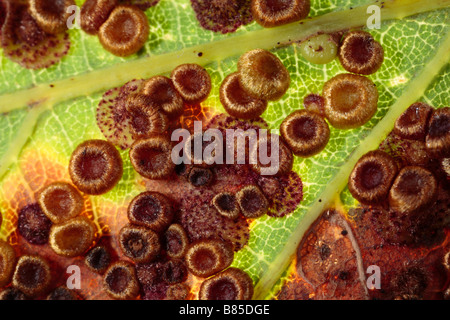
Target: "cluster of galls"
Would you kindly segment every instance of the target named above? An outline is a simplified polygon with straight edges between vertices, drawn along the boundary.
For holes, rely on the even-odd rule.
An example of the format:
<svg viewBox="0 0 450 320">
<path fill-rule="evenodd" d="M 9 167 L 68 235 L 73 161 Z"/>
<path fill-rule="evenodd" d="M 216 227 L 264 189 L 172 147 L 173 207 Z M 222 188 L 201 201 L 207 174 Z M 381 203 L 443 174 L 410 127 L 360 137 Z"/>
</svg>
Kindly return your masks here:
<svg viewBox="0 0 450 320">
<path fill-rule="evenodd" d="M 4 55 L 8 58 L 26 68 L 35 69 L 46 68 L 56 63 L 69 52 L 70 44 L 67 32 L 67 24 L 70 14 L 67 10 L 69 6 L 75 5 L 73 0 L 57 1 L 48 6 L 47 1 L 39 0 L 16 1 L 14 0 L 2 0 L 0 3 L 0 13 L 1 43 Z"/>
<path fill-rule="evenodd" d="M 184 111 L 185 105 L 196 105 L 207 99 L 211 90 L 211 80 L 207 70 L 196 64 L 183 64 L 173 70 L 170 78 L 159 76 L 152 77 L 144 82 L 140 91 L 129 95 L 125 103 L 130 121 L 129 128 L 134 142 L 131 146 L 129 154 L 131 162 L 135 170 L 142 176 L 149 179 L 164 179 L 173 174 L 175 167 L 171 157 L 173 146 L 170 136 L 171 129 L 176 123 Z M 205 184 L 204 175 L 209 173 L 192 171 L 191 176 L 194 185 L 198 183 Z"/>
<path fill-rule="evenodd" d="M 153 291 L 158 291 L 158 284 L 164 283 L 168 286 L 161 295 L 152 298 L 181 299 L 186 299 L 190 291 L 189 287 L 186 283 L 188 272 L 200 278 L 209 278 L 204 280 L 200 288 L 199 299 L 251 299 L 253 292 L 253 283 L 249 276 L 241 270 L 236 268 L 229 268 L 234 259 L 234 247 L 227 242 L 216 239 L 199 240 L 191 242 L 186 232 L 182 226 L 174 221 L 174 211 L 171 200 L 161 193 L 146 191 L 135 197 L 128 206 L 128 216 L 130 223 L 120 230 L 118 239 L 120 247 L 124 255 L 137 265 L 124 261 L 118 261 L 108 266 L 104 274 L 104 288 L 111 297 L 117 299 L 133 299 L 139 295 L 141 286 L 145 294 L 147 286 L 151 286 Z M 100 258 L 106 254 L 102 247 L 94 248 L 96 257 L 89 260 L 91 264 L 101 265 L 92 261 L 108 260 Z M 103 263 L 101 270 L 106 269 Z M 90 269 L 101 269 L 94 266 Z"/>
<path fill-rule="evenodd" d="M 0 292 L 0 300 L 26 300 L 32 298 L 41 297 L 46 294 L 46 300 L 76 300 L 80 298 L 74 291 L 64 286 L 57 287 L 49 291 L 52 285 L 52 272 L 49 264 L 47 260 L 37 255 L 24 255 L 17 259 L 16 254 L 12 246 L 6 242 L 0 240 L 0 287 L 12 284 Z"/>
<path fill-rule="evenodd" d="M 176 293 L 176 298 L 185 298 L 189 290 L 183 283 L 186 279 L 187 271 L 198 277 L 207 278 L 201 286 L 199 297 L 203 299 L 250 299 L 253 292 L 253 282 L 246 273 L 236 268 L 228 268 L 233 261 L 234 249 L 232 245 L 222 240 L 213 239 L 190 241 L 183 227 L 176 222 L 172 201 L 161 193 L 147 191 L 140 194 L 131 201 L 128 210 L 129 224 L 120 231 L 119 242 L 124 255 L 136 263 L 136 268 L 129 264 L 118 266 L 126 269 L 127 279 L 137 277 L 138 281 L 129 281 L 130 286 L 125 290 L 114 288 L 118 275 L 109 276 L 110 272 L 105 272 L 105 288 L 113 298 L 129 298 L 137 296 L 136 282 L 140 284 L 145 294 L 145 286 L 152 286 L 154 292 L 161 281 L 154 273 L 163 273 L 163 282 L 170 284 L 167 293 L 168 297 Z M 185 179 L 194 187 L 206 187 L 214 181 L 212 166 L 207 159 L 195 159 L 195 152 L 189 152 L 188 146 L 195 144 L 195 133 L 186 142 L 185 155 L 193 164 L 174 165 L 171 156 L 173 145 L 168 137 L 184 110 L 184 105 L 197 105 L 207 98 L 211 90 L 211 80 L 209 75 L 202 67 L 192 64 L 185 64 L 173 69 L 170 79 L 159 75 L 147 80 L 134 80 L 120 88 L 106 93 L 97 110 L 97 118 L 99 126 L 108 140 L 124 148 L 130 147 L 129 156 L 134 169 L 143 177 L 149 179 L 169 179 L 174 172 Z M 241 57 L 238 73 L 233 74 L 233 81 L 228 76 L 220 88 L 221 100 L 229 114 L 245 119 L 255 119 L 263 113 L 269 100 L 279 99 L 286 91 L 290 82 L 289 74 L 277 57 L 265 50 L 254 50 Z M 269 201 L 257 185 L 250 184 L 241 187 L 236 193 L 226 192 L 218 193 L 211 202 L 219 213 L 228 219 L 235 220 L 241 215 L 247 218 L 257 218 L 268 212 Z M 279 175 L 290 173 L 293 161 L 291 150 L 281 141 Z M 251 167 L 258 174 L 264 165 L 258 162 Z M 255 147 L 246 154 L 257 152 L 261 139 Z M 247 91 L 253 91 L 257 98 L 252 98 Z M 83 165 L 83 169 L 97 167 L 93 165 Z M 82 176 L 91 177 L 93 172 Z M 81 149 L 80 155 L 87 154 Z M 127 293 L 120 297 L 119 292 Z"/>
<path fill-rule="evenodd" d="M 37 203 L 30 204 L 20 209 L 18 213 L 18 233 L 28 242 L 35 245 L 43 245 L 48 243 L 53 251 L 57 254 L 64 257 L 73 257 L 81 255 L 89 249 L 94 241 L 97 228 L 83 213 L 84 209 L 84 198 L 72 184 L 65 182 L 55 182 L 46 186 L 36 194 Z M 12 275 L 12 286 L 1 293 L 1 299 L 24 299 L 40 297 L 48 291 L 52 285 L 50 265 L 45 259 L 37 255 L 23 255 L 17 261 L 14 249 L 8 243 L 1 241 L 0 246 L 0 287 L 10 284 Z M 58 287 L 48 295 L 47 299 L 79 299 L 78 295 L 64 287 Z"/>
<path fill-rule="evenodd" d="M 324 83 L 322 95 L 310 94 L 304 98 L 304 110 L 297 110 L 292 113 L 282 122 L 280 130 L 283 138 L 295 155 L 302 157 L 310 157 L 322 151 L 326 146 L 330 137 L 329 123 L 337 129 L 350 129 L 360 127 L 369 121 L 376 112 L 378 99 L 378 92 L 374 83 L 369 78 L 362 76 L 376 72 L 380 67 L 383 61 L 383 50 L 381 46 L 369 33 L 362 31 L 353 31 L 346 34 L 340 41 L 339 48 L 334 37 L 329 35 L 319 35 L 304 41 L 301 45 L 301 50 L 305 58 L 314 63 L 327 63 L 333 60 L 338 53 L 343 68 L 352 73 L 339 74 Z"/>
<path fill-rule="evenodd" d="M 309 157 L 317 154 L 325 148 L 330 138 L 330 131 L 327 121 L 334 127 L 340 129 L 346 129 L 357 128 L 368 122 L 377 111 L 378 92 L 374 83 L 369 79 L 361 75 L 370 74 L 378 70 L 383 60 L 383 51 L 379 43 L 375 41 L 369 33 L 361 31 L 353 31 L 345 35 L 341 42 L 339 50 L 339 56 L 343 66 L 351 73 L 337 75 L 324 84 L 322 96 L 313 94 L 306 97 L 304 101 L 305 110 L 296 110 L 285 118 L 280 127 L 282 150 L 286 145 L 294 155 L 301 157 Z M 220 100 L 226 111 L 234 117 L 246 120 L 258 118 L 266 109 L 269 102 L 280 99 L 287 91 L 290 85 L 290 77 L 287 70 L 276 56 L 266 50 L 256 49 L 241 56 L 238 63 L 238 71 L 227 76 L 222 83 L 220 90 Z M 330 41 L 334 41 L 327 34 L 312 38 L 321 44 L 307 44 L 312 47 L 316 45 L 321 48 L 318 54 L 322 54 Z"/>
<path fill-rule="evenodd" d="M 280 99 L 288 90 L 291 82 L 290 76 L 288 71 L 278 57 L 268 51 L 260 49 L 256 49 L 248 52 L 241 56 L 238 62 L 238 71 L 227 76 L 223 81 L 220 88 L 220 100 L 224 108 L 230 115 L 239 119 L 248 120 L 256 119 L 263 114 L 267 107 L 269 101 L 275 101 Z M 296 150 L 291 141 L 298 138 L 287 136 L 282 127 L 281 130 L 282 139 L 279 140 L 279 150 L 280 158 L 278 175 L 283 175 L 288 173 L 292 168 L 293 161 L 292 152 L 296 155 Z M 272 142 L 259 139 L 254 150 L 249 150 L 250 154 L 256 155 L 260 144 L 264 143 L 271 147 Z M 261 173 L 262 164 L 258 161 L 258 163 L 252 167 L 257 173 Z"/>
<path fill-rule="evenodd" d="M 348 187 L 354 198 L 370 209 L 375 226 L 385 240 L 393 243 L 422 244 L 430 244 L 442 238 L 442 231 L 448 217 L 448 210 L 449 202 L 448 195 L 450 143 L 450 109 L 446 107 L 435 110 L 431 107 L 423 103 L 414 103 L 397 119 L 393 132 L 387 139 L 392 145 L 382 146 L 385 151 L 379 150 L 371 151 L 363 156 L 356 164 L 349 178 Z"/>
<path fill-rule="evenodd" d="M 75 5 L 75 0 L 54 1 L 50 4 L 45 0 L 27 0 L 23 1 L 3 0 L 0 3 L 0 12 L 1 46 L 6 57 L 26 68 L 33 69 L 47 68 L 58 62 L 69 52 L 70 42 L 67 31 L 69 22 L 75 22 L 74 16 L 75 12 L 70 8 Z M 87 33 L 93 35 L 98 35 L 100 42 L 105 49 L 114 54 L 121 57 L 128 56 L 139 51 L 144 46 L 149 34 L 149 26 L 148 19 L 143 11 L 158 1 L 141 7 L 129 4 L 119 4 L 120 0 L 86 0 L 81 8 L 80 17 L 81 28 Z"/>
<path fill-rule="evenodd" d="M 46 186 L 35 195 L 36 203 L 30 204 L 20 209 L 18 213 L 18 233 L 31 244 L 40 245 L 48 244 L 55 253 L 63 257 L 75 257 L 83 255 L 93 244 L 98 230 L 94 223 L 84 213 L 85 208 L 84 198 L 80 191 L 88 195 L 99 195 L 110 191 L 121 179 L 123 171 L 122 159 L 119 152 L 111 143 L 101 140 L 88 140 L 78 146 L 71 156 L 69 167 L 69 173 L 73 184 L 61 181 L 54 182 Z M 21 256 L 17 262 L 15 274 L 12 280 L 14 292 L 10 289 L 3 294 L 4 298 L 19 298 L 19 292 L 25 297 L 29 298 L 40 297 L 49 289 L 51 272 L 47 261 L 40 256 Z M 62 287 L 51 293 L 51 298 L 66 299 L 78 298 L 72 291 Z M 10 266 L 14 267 L 15 259 L 6 248 L 0 260 L 5 262 L 8 268 L 3 268 L 1 272 L 7 272 Z M 9 278 L 5 273 L 5 279 Z M 5 248 L 9 246 L 5 243 Z"/>
<path fill-rule="evenodd" d="M 132 5 L 122 5 L 119 0 L 86 0 L 81 8 L 80 17 L 81 28 L 87 33 L 91 35 L 97 35 L 102 46 L 108 51 L 117 56 L 124 57 L 128 56 L 137 52 L 143 47 L 149 36 L 149 22 L 144 12 L 138 6 Z M 141 8 L 146 9 L 148 6 Z"/>
<path fill-rule="evenodd" d="M 319 109 L 332 126 L 339 129 L 350 129 L 360 127 L 369 121 L 376 112 L 378 99 L 378 92 L 375 85 L 370 79 L 364 76 L 375 73 L 381 66 L 384 59 L 384 52 L 381 45 L 374 39 L 370 33 L 363 31 L 351 31 L 344 35 L 339 44 L 338 53 L 339 59 L 344 69 L 350 73 L 337 75 L 324 84 L 322 93 L 323 99 L 323 109 Z"/>
<path fill-rule="evenodd" d="M 48 292 L 52 284 L 52 276 L 49 263 L 42 257 L 34 255 L 24 255 L 18 258 L 13 247 L 7 242 L 0 240 L 0 288 L 7 287 L 0 291 L 0 300 L 25 300 L 36 297 L 42 296 L 42 294 L 49 293 L 46 297 L 49 300 L 74 300 L 79 299 L 78 295 L 64 286 L 58 287 Z M 0 227 L 2 223 L 2 217 L 0 213 Z"/>
<path fill-rule="evenodd" d="M 307 17 L 310 11 L 310 0 L 285 0 L 281 1 L 265 0 L 215 0 L 209 1 L 195 0 L 191 0 L 191 4 L 202 27 L 208 30 L 224 33 L 233 32 L 242 25 L 246 25 L 254 20 L 262 26 L 267 28 L 274 27 L 297 21 Z"/>
<path fill-rule="evenodd" d="M 233 261 L 234 253 L 233 246 L 224 241 L 210 239 L 191 242 L 182 226 L 176 222 L 172 200 L 158 192 L 146 191 L 135 197 L 130 203 L 128 209 L 128 218 L 130 223 L 120 230 L 118 239 L 123 255 L 135 263 L 119 261 L 109 265 L 104 274 L 104 289 L 112 297 L 118 299 L 127 299 L 136 298 L 141 291 L 146 296 L 146 287 L 151 286 L 154 292 L 160 283 L 169 284 L 165 294 L 158 295 L 151 298 L 185 299 L 191 289 L 185 284 L 188 272 L 202 278 L 208 278 L 200 290 L 200 299 L 248 299 L 252 297 L 253 283 L 245 272 L 234 268 L 227 269 Z M 136 172 L 146 179 L 158 180 L 167 179 L 175 172 L 181 176 L 185 176 L 191 185 L 195 187 L 206 186 L 211 183 L 213 173 L 207 165 L 184 165 L 176 167 L 171 158 L 173 145 L 169 138 L 171 129 L 177 126 L 178 119 L 183 114 L 185 105 L 195 105 L 201 103 L 208 97 L 211 90 L 211 79 L 206 70 L 196 64 L 183 64 L 173 70 L 170 77 L 156 76 L 146 80 L 136 81 L 126 84 L 116 98 L 108 98 L 110 93 L 105 94 L 104 103 L 100 103 L 98 113 L 98 123 L 107 138 L 112 142 L 127 148 L 122 135 L 108 134 L 110 120 L 114 127 L 120 126 L 129 133 L 132 141 L 129 153 L 131 162 Z M 104 169 L 98 170 L 99 160 L 91 165 L 86 162 L 86 151 L 82 149 L 73 153 L 85 156 L 80 168 L 104 172 Z M 93 176 L 94 172 L 81 174 L 86 179 Z M 107 113 L 103 112 L 110 103 L 112 111 Z M 214 285 L 216 277 L 220 278 L 219 285 Z M 260 192 L 263 198 L 267 210 L 267 201 Z M 120 166 L 111 165 L 106 167 L 116 168 Z M 254 206 L 245 211 L 255 210 Z M 99 249 L 99 254 L 105 250 Z"/>
</svg>

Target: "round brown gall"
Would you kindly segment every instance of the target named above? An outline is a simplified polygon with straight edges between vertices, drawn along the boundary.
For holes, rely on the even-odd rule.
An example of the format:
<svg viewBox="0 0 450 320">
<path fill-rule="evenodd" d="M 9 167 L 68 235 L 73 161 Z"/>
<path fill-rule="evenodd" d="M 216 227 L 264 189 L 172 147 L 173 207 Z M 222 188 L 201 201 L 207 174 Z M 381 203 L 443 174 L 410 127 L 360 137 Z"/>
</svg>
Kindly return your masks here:
<svg viewBox="0 0 450 320">
<path fill-rule="evenodd" d="M 171 74 L 171 78 L 175 87 L 186 103 L 192 105 L 201 103 L 208 98 L 212 87 L 210 75 L 203 67 L 197 64 L 182 64 L 174 69 Z"/>
<path fill-rule="evenodd" d="M 383 151 L 375 150 L 367 153 L 360 158 L 353 169 L 349 177 L 348 186 L 350 192 L 356 200 L 364 204 L 376 204 L 386 199 L 397 172 L 397 165 L 392 157 Z"/>
<path fill-rule="evenodd" d="M 258 117 L 263 114 L 267 107 L 267 101 L 255 98 L 249 95 L 241 86 L 239 80 L 239 73 L 232 73 L 225 78 L 222 83 L 220 89 L 220 100 L 227 113 L 234 117 L 241 119 L 253 119 Z"/>
<path fill-rule="evenodd" d="M 258 186 L 254 185 L 247 185 L 242 188 L 236 193 L 236 197 L 240 207 L 242 213 L 244 217 L 249 218 L 257 218 L 267 213 L 268 208 L 269 204 L 267 199 Z"/>
<path fill-rule="evenodd" d="M 428 132 L 425 139 L 426 147 L 428 153 L 435 158 L 445 158 L 450 157 L 450 107 L 446 107 L 435 110 L 429 119 L 428 128 Z"/>
<path fill-rule="evenodd" d="M 158 108 L 164 112 L 170 119 L 174 119 L 179 117 L 183 114 L 184 110 L 184 102 L 182 97 L 177 90 L 174 82 L 170 79 L 166 77 L 162 76 L 154 76 L 146 81 L 143 89 L 142 93 L 147 96 L 152 106 Z"/>
<path fill-rule="evenodd" d="M 424 168 L 416 166 L 408 166 L 401 169 L 394 181 L 389 193 L 389 205 L 392 210 L 402 213 L 416 213 L 422 210 L 432 203 L 433 203 L 437 194 L 437 182 L 432 172 Z"/>
<path fill-rule="evenodd" d="M 384 52 L 382 47 L 379 42 L 375 41 L 371 34 L 367 32 L 358 30 L 347 33 L 342 40 L 339 50 L 339 58 L 342 65 L 347 71 L 354 73 L 365 75 L 369 75 L 375 73 L 382 65 L 384 58 Z"/>
<path fill-rule="evenodd" d="M 102 140 L 88 140 L 77 146 L 71 157 L 69 165 L 69 172 L 73 183 L 79 190 L 87 194 L 94 195 L 104 194 L 114 188 L 121 178 L 123 173 L 123 163 L 119 152 L 110 142 Z"/>
<path fill-rule="evenodd" d="M 135 170 L 142 176 L 149 179 L 164 179 L 171 175 L 174 171 L 175 167 L 171 157 L 172 147 L 171 141 L 165 137 L 157 135 L 148 138 L 136 141 L 132 146 L 129 153 L 131 162 Z"/>
<path fill-rule="evenodd" d="M 45 292 L 49 287 L 51 279 L 51 273 L 49 264 L 45 259 L 39 256 L 24 255 L 19 258 L 15 270 L 12 281 L 13 286 L 29 297 L 35 297 Z"/>
<path fill-rule="evenodd" d="M 118 0 L 86 0 L 83 4 L 81 8 L 80 15 L 80 25 L 83 31 L 89 34 L 93 35 L 97 34 L 101 26 L 108 18 L 111 12 L 118 4 Z"/>
<path fill-rule="evenodd" d="M 235 194 L 228 192 L 222 192 L 213 197 L 212 203 L 217 210 L 221 215 L 226 217 L 230 219 L 235 219 L 239 217 L 240 213 L 240 209 Z"/>
<path fill-rule="evenodd" d="M 134 224 L 143 226 L 155 231 L 156 232 L 160 232 L 166 229 L 172 221 L 174 214 L 170 200 L 162 194 L 157 192 L 146 191 L 146 192 L 141 193 L 130 202 L 128 209 L 128 219 Z"/>
<path fill-rule="evenodd" d="M 97 229 L 93 223 L 88 218 L 81 216 L 69 220 L 60 224 L 53 225 L 50 231 L 49 243 L 54 252 L 61 256 L 72 257 L 78 256 L 87 251 L 92 244 L 95 238 Z"/>
<path fill-rule="evenodd" d="M 165 251 L 168 256 L 173 259 L 183 259 L 187 251 L 189 244 L 189 240 L 186 232 L 183 227 L 179 224 L 173 224 L 169 226 L 164 235 Z"/>
<path fill-rule="evenodd" d="M 144 12 L 136 7 L 120 5 L 113 9 L 109 17 L 101 26 L 98 33 L 98 37 L 100 42 L 105 49 L 115 55 L 121 57 L 126 57 L 138 52 L 143 47 L 149 36 L 149 24 L 146 16 Z"/>
<path fill-rule="evenodd" d="M 224 271 L 204 281 L 200 287 L 199 296 L 199 300 L 251 300 L 254 291 L 252 279 L 245 272 L 238 268 L 230 267 Z"/>
<path fill-rule="evenodd" d="M 29 0 L 29 11 L 31 15 L 35 20 L 41 29 L 48 33 L 53 34 L 64 32 L 67 28 L 67 22 L 70 17 L 71 13 L 69 9 L 70 6 L 74 6 L 75 4 L 74 0 L 60 0 L 56 1 L 40 0 Z"/>
<path fill-rule="evenodd" d="M 428 122 L 431 115 L 433 111 L 432 107 L 424 103 L 419 102 L 413 104 L 404 112 L 398 117 L 396 121 L 393 129 L 394 133 L 401 137 L 405 139 L 421 140 L 422 141 L 424 140 L 427 133 L 428 127 Z"/>
<path fill-rule="evenodd" d="M 324 97 L 325 103 L 324 108 L 326 117 L 332 126 L 339 129 L 347 129 L 360 127 L 370 120 L 377 110 L 378 96 L 378 91 L 374 83 L 366 77 L 352 74 L 339 74 L 325 83 L 322 96 Z"/>
<path fill-rule="evenodd" d="M 0 239 L 0 289 L 10 283 L 15 268 L 16 262 L 16 255 L 14 250 L 10 244 Z"/>
<path fill-rule="evenodd" d="M 37 196 L 37 200 L 43 212 L 52 222 L 56 224 L 64 222 L 79 215 L 83 211 L 84 205 L 84 201 L 82 196 L 76 188 L 70 184 L 65 182 L 55 182 L 42 189 Z"/>
<path fill-rule="evenodd" d="M 103 279 L 103 287 L 106 292 L 110 297 L 114 299 L 125 300 L 132 299 L 136 298 L 139 294 L 139 283 L 137 279 L 136 271 L 134 265 L 126 261 L 119 261 L 112 264 L 105 273 Z"/>
<path fill-rule="evenodd" d="M 330 130 L 328 125 L 322 116 L 314 112 L 303 109 L 292 112 L 283 122 L 280 127 L 280 132 L 283 139 L 289 148 L 296 156 L 305 157 L 309 157 L 317 154 L 325 148 L 328 143 L 330 136 Z"/>
<path fill-rule="evenodd" d="M 137 263 L 147 263 L 154 259 L 159 253 L 161 249 L 161 246 L 158 235 L 154 231 L 141 226 L 127 225 L 120 230 L 119 235 L 119 244 L 125 256 Z"/>
<path fill-rule="evenodd" d="M 273 27 L 297 21 L 307 17 L 310 10 L 310 0 L 252 0 L 251 4 L 252 12 L 254 19 L 261 25 L 265 27 Z"/>
<path fill-rule="evenodd" d="M 206 278 L 223 270 L 229 266 L 232 262 L 234 257 L 233 247 L 228 243 L 218 240 L 200 240 L 190 245 L 185 257 L 186 265 L 189 271 L 196 276 Z"/>
<path fill-rule="evenodd" d="M 289 72 L 277 56 L 268 51 L 260 49 L 256 49 L 248 52 L 241 56 L 238 62 L 238 69 L 240 85 L 245 91 L 253 97 L 258 99 L 271 101 L 280 99 L 286 92 L 290 85 L 290 77 Z"/>
</svg>

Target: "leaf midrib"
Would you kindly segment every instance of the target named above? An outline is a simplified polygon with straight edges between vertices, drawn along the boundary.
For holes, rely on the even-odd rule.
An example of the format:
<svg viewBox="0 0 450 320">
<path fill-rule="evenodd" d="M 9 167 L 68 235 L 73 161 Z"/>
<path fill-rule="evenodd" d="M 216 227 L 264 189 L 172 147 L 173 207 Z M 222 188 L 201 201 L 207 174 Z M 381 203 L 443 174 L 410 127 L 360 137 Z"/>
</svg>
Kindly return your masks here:
<svg viewBox="0 0 450 320">
<path fill-rule="evenodd" d="M 115 87 L 120 86 L 130 80 L 138 78 L 148 78 L 154 75 L 167 73 L 179 64 L 191 62 L 206 65 L 228 57 L 237 56 L 247 51 L 255 48 L 272 49 L 284 46 L 299 41 L 319 32 L 330 33 L 347 29 L 359 27 L 365 24 L 367 17 L 367 7 L 374 3 L 364 5 L 347 10 L 325 14 L 314 18 L 274 28 L 260 29 L 236 36 L 183 49 L 175 52 L 143 58 L 60 80 L 50 83 L 39 84 L 32 87 L 10 93 L 0 95 L 0 113 L 5 113 L 18 109 L 27 108 L 34 110 L 24 120 L 0 161 L 0 178 L 3 177 L 20 153 L 34 129 L 40 115 L 58 103 L 71 100 L 81 96 L 88 96 Z M 411 15 L 443 8 L 450 6 L 450 0 L 395 0 L 390 2 L 386 1 L 381 9 L 381 20 L 400 19 Z M 198 56 L 197 52 L 203 52 L 202 57 Z"/>
<path fill-rule="evenodd" d="M 300 41 L 319 32 L 330 33 L 358 27 L 365 25 L 368 17 L 367 7 L 379 3 L 375 2 L 348 10 L 330 13 L 310 19 L 273 28 L 260 29 L 224 39 L 186 48 L 181 50 L 159 55 L 151 56 L 101 69 L 49 83 L 39 84 L 30 88 L 0 95 L 0 113 L 5 113 L 17 109 L 28 107 L 36 108 L 45 104 L 52 105 L 82 96 L 86 96 L 122 85 L 128 81 L 139 78 L 148 78 L 155 75 L 167 73 L 179 64 L 186 63 L 196 63 L 204 66 L 217 61 L 236 56 L 255 48 L 260 48 L 270 50 Z M 400 19 L 409 16 L 450 6 L 450 0 L 396 0 L 391 2 L 386 1 L 380 12 L 382 20 Z M 202 57 L 198 56 L 198 52 L 203 52 Z"/>
</svg>

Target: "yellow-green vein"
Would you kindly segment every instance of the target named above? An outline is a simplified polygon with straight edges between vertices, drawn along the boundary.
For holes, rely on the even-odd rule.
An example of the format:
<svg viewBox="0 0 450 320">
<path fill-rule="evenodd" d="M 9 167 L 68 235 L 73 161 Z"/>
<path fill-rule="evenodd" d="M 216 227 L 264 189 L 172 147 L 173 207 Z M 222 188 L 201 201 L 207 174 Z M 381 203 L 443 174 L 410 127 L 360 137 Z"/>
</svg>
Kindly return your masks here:
<svg viewBox="0 0 450 320">
<path fill-rule="evenodd" d="M 230 57 L 237 56 L 253 48 L 271 49 L 301 40 L 319 32 L 329 33 L 365 25 L 368 17 L 367 10 L 368 4 L 348 10 L 330 13 L 310 19 L 274 28 L 260 29 L 237 36 L 232 36 L 223 40 L 216 41 L 186 48 L 182 50 L 144 58 L 112 66 L 48 84 L 41 84 L 11 93 L 0 95 L 0 114 L 31 105 L 35 108 L 44 103 L 53 105 L 68 100 L 106 90 L 113 87 L 119 86 L 130 80 L 138 78 L 147 78 L 154 75 L 167 73 L 179 64 L 186 63 L 196 63 L 204 65 Z M 400 19 L 412 15 L 447 7 L 450 5 L 450 0 L 396 0 L 385 2 L 380 14 L 382 20 Z M 197 56 L 197 52 L 203 52 L 202 57 Z"/>
<path fill-rule="evenodd" d="M 422 97 L 425 91 L 439 73 L 439 71 L 449 63 L 448 58 L 448 52 L 450 52 L 450 32 L 444 35 L 444 39 L 435 54 L 431 59 L 415 77 L 405 89 L 402 94 L 390 108 L 384 117 L 373 129 L 370 133 L 351 154 L 334 178 L 328 184 L 318 199 L 321 199 L 315 201 L 287 241 L 283 249 L 269 266 L 270 272 L 265 273 L 259 280 L 255 288 L 255 299 L 262 299 L 272 292 L 273 287 L 288 267 L 294 257 L 298 245 L 301 241 L 305 233 L 315 220 L 328 208 L 333 206 L 334 202 L 347 185 L 348 177 L 351 171 L 359 158 L 368 151 L 376 149 L 393 128 L 395 121 L 407 107 Z"/>
</svg>

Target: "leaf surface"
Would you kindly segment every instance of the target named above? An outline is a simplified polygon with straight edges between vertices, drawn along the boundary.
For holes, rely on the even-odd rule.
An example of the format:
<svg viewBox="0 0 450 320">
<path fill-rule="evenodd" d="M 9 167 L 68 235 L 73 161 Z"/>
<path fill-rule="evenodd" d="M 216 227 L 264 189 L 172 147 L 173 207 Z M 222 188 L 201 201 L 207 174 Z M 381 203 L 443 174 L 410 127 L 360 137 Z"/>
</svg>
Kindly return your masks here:
<svg viewBox="0 0 450 320">
<path fill-rule="evenodd" d="M 141 52 L 128 58 L 115 57 L 104 50 L 96 38 L 76 29 L 70 30 L 71 48 L 69 54 L 58 64 L 48 69 L 35 71 L 24 69 L 1 56 L 0 65 L 0 206 L 3 216 L 0 237 L 14 239 L 18 208 L 33 201 L 35 192 L 48 183 L 57 180 L 70 180 L 66 169 L 72 152 L 83 140 L 103 137 L 96 124 L 95 117 L 96 108 L 104 92 L 134 78 L 147 78 L 156 74 L 166 74 L 178 64 L 192 62 L 204 65 L 213 78 L 213 91 L 204 105 L 223 113 L 218 97 L 219 85 L 226 75 L 235 71 L 238 57 L 247 50 L 259 47 L 272 50 L 283 62 L 291 74 L 292 86 L 280 101 L 270 103 L 263 117 L 272 129 L 277 129 L 284 118 L 291 112 L 302 107 L 303 98 L 309 93 L 320 93 L 326 80 L 344 71 L 337 59 L 326 65 L 312 65 L 301 57 L 298 46 L 292 43 L 320 31 L 331 32 L 364 26 L 367 16 L 366 9 L 370 2 L 362 0 L 342 0 L 312 1 L 311 19 L 290 25 L 272 29 L 263 29 L 255 23 L 239 28 L 235 34 L 221 35 L 200 28 L 188 0 L 161 0 L 159 4 L 146 11 L 152 31 L 149 40 Z M 294 170 L 302 177 L 305 198 L 295 212 L 283 218 L 263 217 L 252 222 L 249 245 L 237 253 L 233 264 L 246 270 L 256 283 L 256 298 L 269 298 L 278 290 L 279 280 L 291 261 L 296 248 L 306 230 L 325 208 L 339 198 L 346 204 L 356 203 L 345 188 L 349 172 L 360 155 L 377 147 L 392 128 L 396 117 L 413 102 L 420 100 L 437 107 L 449 106 L 448 89 L 450 85 L 448 58 L 450 50 L 449 15 L 449 0 L 387 1 L 381 12 L 382 24 L 380 29 L 369 31 L 381 43 L 385 51 L 385 60 L 381 69 L 370 77 L 377 86 L 380 95 L 377 113 L 370 122 L 360 128 L 352 130 L 332 129 L 330 141 L 325 150 L 318 155 L 307 159 L 295 158 Z M 90 213 L 102 232 L 115 234 L 126 221 L 126 207 L 131 198 L 142 191 L 142 182 L 132 168 L 127 152 L 123 150 L 124 176 L 119 185 L 106 195 L 88 198 Z"/>
</svg>

